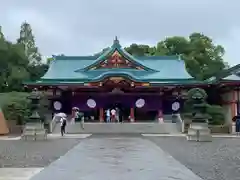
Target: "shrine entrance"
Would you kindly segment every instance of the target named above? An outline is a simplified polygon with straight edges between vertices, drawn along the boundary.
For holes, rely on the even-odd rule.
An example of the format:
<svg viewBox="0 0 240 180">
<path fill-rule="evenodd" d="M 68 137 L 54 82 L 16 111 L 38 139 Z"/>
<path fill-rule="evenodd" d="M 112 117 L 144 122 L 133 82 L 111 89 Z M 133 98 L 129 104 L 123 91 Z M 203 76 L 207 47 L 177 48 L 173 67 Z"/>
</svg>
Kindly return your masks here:
<svg viewBox="0 0 240 180">
<path fill-rule="evenodd" d="M 119 121 L 121 122 L 125 121 L 125 122 L 129 121 L 130 111 L 130 106 L 126 105 L 126 103 L 122 103 L 122 102 L 117 100 L 117 101 L 115 100 L 114 102 L 106 104 L 104 108 L 104 112 L 105 111 L 108 109 L 110 109 L 110 110 L 114 108 L 114 109 L 118 108 L 119 110 Z M 113 99 L 114 101 L 114 98 L 110 98 Z"/>
</svg>

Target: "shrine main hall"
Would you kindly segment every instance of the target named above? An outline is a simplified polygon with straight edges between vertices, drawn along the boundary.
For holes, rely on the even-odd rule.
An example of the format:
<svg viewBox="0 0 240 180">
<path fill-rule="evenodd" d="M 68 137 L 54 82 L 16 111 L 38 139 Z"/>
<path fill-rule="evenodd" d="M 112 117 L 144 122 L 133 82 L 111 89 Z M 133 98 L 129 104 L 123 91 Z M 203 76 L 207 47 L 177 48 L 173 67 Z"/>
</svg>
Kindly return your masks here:
<svg viewBox="0 0 240 180">
<path fill-rule="evenodd" d="M 225 113 L 225 120 L 230 121 L 239 111 L 239 88 L 240 80 L 239 73 L 240 66 L 238 65 L 226 70 L 219 76 L 203 81 L 196 80 L 187 72 L 184 61 L 178 56 L 145 56 L 137 57 L 130 54 L 121 46 L 117 37 L 111 46 L 107 50 L 100 54 L 93 56 L 54 56 L 46 73 L 40 80 L 33 82 L 24 82 L 28 88 L 37 88 L 46 92 L 51 100 L 51 108 L 53 113 L 64 112 L 70 115 L 73 107 L 78 107 L 87 117 L 91 117 L 89 121 L 104 122 L 104 110 L 118 106 L 122 111 L 124 121 L 138 122 L 139 121 L 157 121 L 165 115 L 169 115 L 176 111 L 181 112 L 187 91 L 192 88 L 197 87 L 205 89 L 209 96 L 208 103 L 221 105 L 224 109 Z"/>
</svg>

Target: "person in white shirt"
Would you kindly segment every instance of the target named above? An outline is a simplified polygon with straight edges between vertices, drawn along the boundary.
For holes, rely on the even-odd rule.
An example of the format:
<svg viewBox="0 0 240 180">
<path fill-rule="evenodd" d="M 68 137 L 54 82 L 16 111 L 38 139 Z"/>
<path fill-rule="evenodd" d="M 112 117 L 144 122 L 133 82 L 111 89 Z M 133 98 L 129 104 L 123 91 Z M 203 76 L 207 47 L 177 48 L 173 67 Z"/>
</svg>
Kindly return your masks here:
<svg viewBox="0 0 240 180">
<path fill-rule="evenodd" d="M 111 116 L 110 115 L 110 109 L 107 109 L 106 112 L 106 122 L 109 123 L 110 121 Z"/>
<path fill-rule="evenodd" d="M 113 108 L 111 111 L 111 121 L 114 122 L 116 121 L 116 110 Z"/>
<path fill-rule="evenodd" d="M 115 118 L 116 116 L 116 120 L 119 124 L 120 119 L 119 115 L 120 117 L 120 111 L 118 107 L 116 107 L 116 114 Z"/>
</svg>

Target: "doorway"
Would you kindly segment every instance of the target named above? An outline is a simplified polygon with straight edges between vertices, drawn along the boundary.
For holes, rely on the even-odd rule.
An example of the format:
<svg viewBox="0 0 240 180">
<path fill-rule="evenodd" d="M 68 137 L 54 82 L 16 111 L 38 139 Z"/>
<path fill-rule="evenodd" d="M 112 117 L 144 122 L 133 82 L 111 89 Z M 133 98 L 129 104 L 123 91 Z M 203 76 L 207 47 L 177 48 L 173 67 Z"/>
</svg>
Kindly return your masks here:
<svg viewBox="0 0 240 180">
<path fill-rule="evenodd" d="M 118 108 L 119 110 L 119 121 L 121 122 L 126 121 L 124 122 L 129 121 L 130 109 L 131 108 L 118 101 L 114 102 L 116 103 L 110 103 L 105 106 L 104 111 L 106 111 L 108 109 Z"/>
</svg>

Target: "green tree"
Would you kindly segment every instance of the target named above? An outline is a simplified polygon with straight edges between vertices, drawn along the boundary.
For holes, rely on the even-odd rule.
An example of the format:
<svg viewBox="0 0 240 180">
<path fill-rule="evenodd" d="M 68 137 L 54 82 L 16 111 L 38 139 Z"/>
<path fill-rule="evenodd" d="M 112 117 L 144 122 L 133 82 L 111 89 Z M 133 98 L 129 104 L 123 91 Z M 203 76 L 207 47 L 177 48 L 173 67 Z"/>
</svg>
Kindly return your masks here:
<svg viewBox="0 0 240 180">
<path fill-rule="evenodd" d="M 22 46 L 18 44 L 14 44 L 3 39 L 0 39 L 0 60 L 1 58 L 0 65 L 0 91 L 19 90 L 19 88 L 21 89 L 23 79 L 27 79 L 29 76 L 28 72 L 26 70 L 28 63 L 27 57 L 25 56 L 23 47 Z"/>
<path fill-rule="evenodd" d="M 134 44 L 130 45 L 130 47 L 126 47 L 125 50 L 129 53 L 135 56 L 151 56 L 155 55 L 156 49 L 155 47 L 151 47 L 148 45 L 141 45 Z"/>
<path fill-rule="evenodd" d="M 0 25 L 0 39 L 5 39 L 4 35 L 2 31 L 2 27 Z"/>
<path fill-rule="evenodd" d="M 38 48 L 36 47 L 35 40 L 32 30 L 31 25 L 26 22 L 24 22 L 21 26 L 20 35 L 19 39 L 16 41 L 20 44 L 23 45 L 25 54 L 27 57 L 29 61 L 29 64 L 33 65 L 37 65 L 41 64 L 41 56 L 39 52 L 38 53 Z"/>
<path fill-rule="evenodd" d="M 33 81 L 40 79 L 47 71 L 49 66 L 48 64 L 41 64 L 37 65 L 28 65 L 27 70 L 29 73 L 30 74 L 29 77 L 30 80 Z"/>
<path fill-rule="evenodd" d="M 49 57 L 48 59 L 47 57 L 47 65 L 50 65 L 51 61 L 55 59 L 53 57 Z"/>
<path fill-rule="evenodd" d="M 187 71 L 194 77 L 198 79 L 203 80 L 213 76 L 225 68 L 226 68 L 227 64 L 223 60 L 223 56 L 225 52 L 223 47 L 219 45 L 215 45 L 212 40 L 212 39 L 200 33 L 192 33 L 188 38 L 177 36 L 169 37 L 164 40 L 157 43 L 156 47 L 151 47 L 147 45 L 141 45 L 133 44 L 125 48 L 130 54 L 140 56 L 146 55 L 150 56 L 171 55 L 180 55 L 185 62 Z"/>
</svg>

